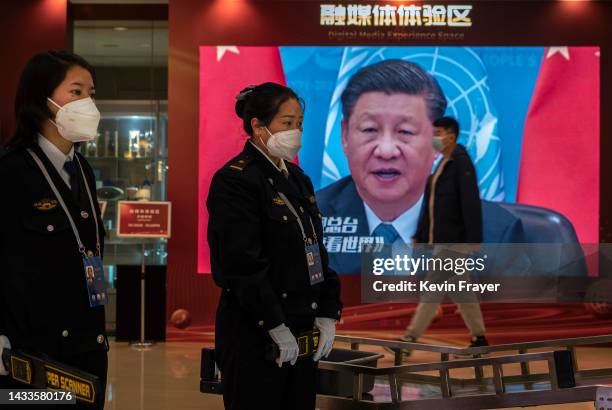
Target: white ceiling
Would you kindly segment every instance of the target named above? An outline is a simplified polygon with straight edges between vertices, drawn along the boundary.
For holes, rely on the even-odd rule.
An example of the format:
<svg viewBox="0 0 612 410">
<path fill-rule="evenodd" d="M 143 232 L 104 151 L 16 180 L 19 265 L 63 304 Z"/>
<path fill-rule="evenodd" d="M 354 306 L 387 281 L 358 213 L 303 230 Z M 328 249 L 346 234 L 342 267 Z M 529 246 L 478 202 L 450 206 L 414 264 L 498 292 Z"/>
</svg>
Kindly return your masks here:
<svg viewBox="0 0 612 410">
<path fill-rule="evenodd" d="M 97 20 L 93 21 L 87 20 L 75 20 L 74 25 L 74 52 L 82 56 L 95 66 L 153 66 L 160 67 L 167 66 L 168 54 L 168 25 L 166 21 L 129 21 Z"/>
</svg>

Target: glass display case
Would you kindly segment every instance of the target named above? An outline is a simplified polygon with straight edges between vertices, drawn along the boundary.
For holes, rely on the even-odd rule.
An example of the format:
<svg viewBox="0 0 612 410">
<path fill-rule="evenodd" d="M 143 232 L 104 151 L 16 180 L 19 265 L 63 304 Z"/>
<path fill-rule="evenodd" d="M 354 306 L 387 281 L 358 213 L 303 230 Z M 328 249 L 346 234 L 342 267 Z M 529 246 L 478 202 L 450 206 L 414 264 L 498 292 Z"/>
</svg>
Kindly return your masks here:
<svg viewBox="0 0 612 410">
<path fill-rule="evenodd" d="M 107 233 L 104 252 L 104 266 L 110 303 L 106 307 L 106 329 L 110 336 L 121 332 L 121 327 L 130 322 L 130 315 L 137 310 L 133 306 L 139 298 L 140 271 L 144 252 L 147 274 L 154 272 L 147 280 L 147 290 L 162 271 L 165 279 L 167 239 L 118 238 L 116 234 L 117 202 L 121 200 L 143 200 L 166 201 L 168 48 L 168 22 L 162 10 L 155 7 L 153 20 L 145 16 L 151 16 L 150 5 L 133 5 L 118 11 L 119 20 L 110 20 L 81 11 L 71 15 L 70 10 L 80 7 L 69 1 L 69 43 L 75 52 L 95 67 L 96 103 L 102 115 L 97 137 L 94 141 L 79 144 L 79 149 L 93 167 L 96 178 L 98 198 L 106 203 L 103 222 Z M 165 297 L 161 297 L 146 311 L 165 310 Z M 137 287 L 129 285 L 136 279 Z M 165 293 L 165 282 L 161 285 Z"/>
<path fill-rule="evenodd" d="M 143 255 L 143 241 L 145 245 L 145 261 L 147 265 L 166 265 L 166 239 L 150 239 L 118 238 L 116 234 L 117 202 L 121 200 L 147 200 L 162 201 L 166 200 L 167 144 L 167 101 L 131 100 L 122 101 L 97 100 L 96 104 L 102 114 L 97 137 L 94 141 L 80 144 L 78 149 L 87 159 L 95 171 L 98 199 L 107 202 L 102 217 L 107 234 L 104 252 L 104 263 L 108 276 L 109 286 L 114 287 L 114 275 L 117 265 L 141 265 Z"/>
</svg>

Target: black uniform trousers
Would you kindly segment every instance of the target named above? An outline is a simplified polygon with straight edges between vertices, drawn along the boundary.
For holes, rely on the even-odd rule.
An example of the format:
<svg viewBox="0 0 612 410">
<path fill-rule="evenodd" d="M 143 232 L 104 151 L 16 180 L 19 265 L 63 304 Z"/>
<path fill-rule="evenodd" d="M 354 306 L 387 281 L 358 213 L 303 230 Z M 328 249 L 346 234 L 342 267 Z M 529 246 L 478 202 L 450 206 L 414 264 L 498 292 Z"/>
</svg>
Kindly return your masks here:
<svg viewBox="0 0 612 410">
<path fill-rule="evenodd" d="M 266 330 L 252 323 L 244 314 L 233 299 L 224 293 L 217 311 L 216 326 L 216 361 L 222 374 L 223 399 L 226 410 L 246 410 L 255 409 L 278 410 L 314 410 L 316 401 L 317 373 L 317 363 L 312 360 L 312 356 L 298 359 L 295 366 L 286 361 L 280 369 L 277 362 L 264 359 L 266 345 L 274 343 Z M 286 324 L 294 335 L 306 331 L 313 330 L 315 316 L 295 316 L 287 315 Z"/>
</svg>

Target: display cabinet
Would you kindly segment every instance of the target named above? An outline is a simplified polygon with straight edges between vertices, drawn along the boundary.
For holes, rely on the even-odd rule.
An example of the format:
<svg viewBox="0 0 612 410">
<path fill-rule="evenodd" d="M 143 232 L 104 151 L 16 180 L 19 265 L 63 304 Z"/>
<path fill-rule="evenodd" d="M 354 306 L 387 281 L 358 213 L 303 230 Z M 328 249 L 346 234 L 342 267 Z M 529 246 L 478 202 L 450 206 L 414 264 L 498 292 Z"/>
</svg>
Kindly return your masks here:
<svg viewBox="0 0 612 410">
<path fill-rule="evenodd" d="M 102 115 L 97 136 L 92 142 L 80 143 L 77 149 L 87 158 L 95 173 L 98 198 L 104 205 L 103 222 L 106 232 L 104 252 L 104 269 L 109 288 L 110 302 L 107 308 L 107 330 L 112 331 L 114 326 L 115 298 L 114 290 L 118 265 L 141 265 L 143 257 L 143 242 L 146 265 L 166 265 L 167 252 L 166 239 L 117 238 L 116 234 L 117 202 L 121 200 L 147 200 L 162 201 L 166 200 L 167 144 L 167 101 L 131 100 L 127 101 L 111 100 L 97 100 L 96 103 Z"/>
</svg>

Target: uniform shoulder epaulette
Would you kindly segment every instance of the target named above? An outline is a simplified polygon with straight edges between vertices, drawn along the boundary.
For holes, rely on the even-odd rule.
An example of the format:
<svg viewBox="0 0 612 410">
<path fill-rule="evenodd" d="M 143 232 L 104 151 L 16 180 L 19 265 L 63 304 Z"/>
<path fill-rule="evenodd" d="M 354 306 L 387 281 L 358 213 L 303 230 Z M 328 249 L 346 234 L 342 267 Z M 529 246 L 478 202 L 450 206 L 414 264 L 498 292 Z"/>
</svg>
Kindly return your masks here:
<svg viewBox="0 0 612 410">
<path fill-rule="evenodd" d="M 246 166 L 246 162 L 244 159 L 240 159 L 228 165 L 229 169 L 231 169 L 235 171 L 243 171 L 244 167 Z"/>
<path fill-rule="evenodd" d="M 243 171 L 245 167 L 249 164 L 251 159 L 249 156 L 245 155 L 241 155 L 229 161 L 226 166 L 230 169 L 234 171 L 239 172 Z"/>
<path fill-rule="evenodd" d="M 304 174 L 304 173 L 303 169 L 294 163 L 290 161 L 285 161 L 285 165 L 289 168 L 299 171 L 299 173 Z"/>
<path fill-rule="evenodd" d="M 12 147 L 0 147 L 0 159 L 4 159 L 9 157 L 18 152 L 19 150 L 18 148 Z"/>
</svg>

